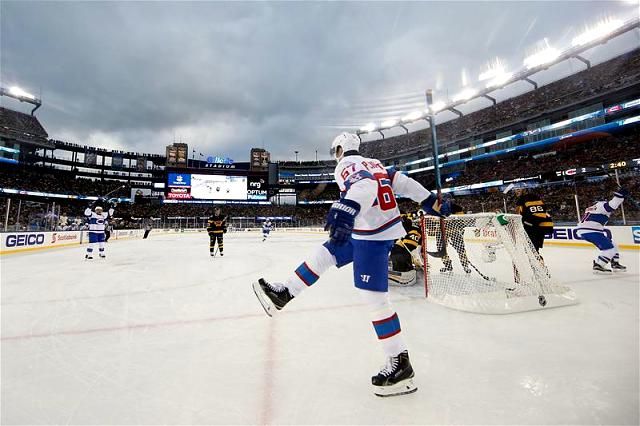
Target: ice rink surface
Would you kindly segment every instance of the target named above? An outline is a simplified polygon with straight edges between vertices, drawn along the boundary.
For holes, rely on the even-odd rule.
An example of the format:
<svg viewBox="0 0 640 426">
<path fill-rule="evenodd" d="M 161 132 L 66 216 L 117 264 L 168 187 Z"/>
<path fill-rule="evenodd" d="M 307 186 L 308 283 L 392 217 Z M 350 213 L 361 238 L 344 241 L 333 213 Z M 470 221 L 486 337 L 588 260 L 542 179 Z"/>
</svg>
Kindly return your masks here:
<svg viewBox="0 0 640 426">
<path fill-rule="evenodd" d="M 576 306 L 503 316 L 463 313 L 426 302 L 419 291 L 392 295 L 409 346 L 419 391 L 412 395 L 382 399 L 371 394 L 370 377 L 384 361 L 369 320 L 369 314 L 352 285 L 351 268 L 333 269 L 275 318 L 266 317 L 249 284 L 261 275 L 275 281 L 284 279 L 323 239 L 321 235 L 276 233 L 264 244 L 257 233 L 229 234 L 225 237 L 225 257 L 209 258 L 207 234 L 160 235 L 152 233 L 150 239 L 108 243 L 108 259 L 84 262 L 84 247 L 0 257 L 2 318 L 1 377 L 2 424 L 639 424 L 639 251 L 622 251 L 622 262 L 630 268 L 626 274 L 604 277 L 591 274 L 592 249 L 545 248 L 543 252 L 554 278 L 574 288 L 581 302 Z"/>
</svg>

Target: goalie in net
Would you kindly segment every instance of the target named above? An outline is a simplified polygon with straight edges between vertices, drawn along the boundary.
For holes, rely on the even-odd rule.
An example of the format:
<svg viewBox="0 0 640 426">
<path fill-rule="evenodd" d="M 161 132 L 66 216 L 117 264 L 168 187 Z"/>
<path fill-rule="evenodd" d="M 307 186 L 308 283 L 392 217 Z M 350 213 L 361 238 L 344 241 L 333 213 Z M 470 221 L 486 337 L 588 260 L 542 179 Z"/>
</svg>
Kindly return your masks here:
<svg viewBox="0 0 640 426">
<path fill-rule="evenodd" d="M 555 283 L 523 228 L 520 215 L 485 213 L 465 215 L 453 215 L 445 219 L 424 215 L 421 226 L 423 238 L 422 250 L 424 282 L 426 295 L 432 301 L 451 308 L 480 313 L 509 313 L 569 305 L 577 303 L 575 296 L 570 288 Z"/>
</svg>

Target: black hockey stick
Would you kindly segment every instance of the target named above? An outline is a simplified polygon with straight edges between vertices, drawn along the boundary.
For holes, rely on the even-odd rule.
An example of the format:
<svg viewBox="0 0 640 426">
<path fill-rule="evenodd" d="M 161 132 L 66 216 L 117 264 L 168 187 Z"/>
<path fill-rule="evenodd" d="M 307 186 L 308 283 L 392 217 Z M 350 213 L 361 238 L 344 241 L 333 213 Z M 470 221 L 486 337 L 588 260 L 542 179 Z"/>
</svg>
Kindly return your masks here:
<svg viewBox="0 0 640 426">
<path fill-rule="evenodd" d="M 628 201 L 632 206 L 638 210 L 640 210 L 640 203 L 629 194 L 625 197 L 625 201 Z M 604 173 L 610 178 L 614 180 L 618 186 L 618 189 L 622 189 L 622 186 L 620 185 L 618 177 L 610 174 L 607 170 L 603 169 Z"/>
<path fill-rule="evenodd" d="M 117 188 L 111 191 L 106 194 L 99 197 L 99 199 L 105 199 L 110 195 L 117 191 L 126 187 L 127 186 L 123 184 Z"/>
<path fill-rule="evenodd" d="M 498 280 L 494 277 L 490 277 L 482 273 L 472 262 L 467 259 L 467 263 L 485 280 L 488 281 L 495 282 Z"/>
</svg>

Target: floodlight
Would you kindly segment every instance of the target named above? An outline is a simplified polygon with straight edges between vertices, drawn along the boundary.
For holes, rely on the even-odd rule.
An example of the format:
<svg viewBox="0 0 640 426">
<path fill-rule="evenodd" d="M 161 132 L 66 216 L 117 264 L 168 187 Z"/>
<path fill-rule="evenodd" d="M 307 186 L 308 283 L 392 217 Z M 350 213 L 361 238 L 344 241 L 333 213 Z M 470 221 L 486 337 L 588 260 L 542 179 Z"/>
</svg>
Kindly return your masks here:
<svg viewBox="0 0 640 426">
<path fill-rule="evenodd" d="M 524 65 L 529 69 L 533 68 L 550 63 L 557 59 L 561 54 L 560 50 L 547 45 L 547 47 L 528 57 L 524 59 Z M 546 38 L 545 41 L 546 44 Z"/>
<path fill-rule="evenodd" d="M 402 119 L 403 122 L 409 122 L 417 120 L 423 118 L 424 114 L 422 111 L 414 111 L 404 116 Z"/>
<path fill-rule="evenodd" d="M 381 125 L 382 128 L 389 128 L 393 127 L 398 124 L 399 120 L 394 118 L 393 119 L 389 119 L 382 122 Z"/>
<path fill-rule="evenodd" d="M 511 72 L 507 73 L 503 73 L 495 76 L 492 80 L 487 83 L 486 88 L 494 88 L 502 85 L 508 81 L 512 78 L 514 74 Z"/>
<path fill-rule="evenodd" d="M 445 102 L 441 101 L 438 101 L 431 104 L 430 109 L 427 109 L 426 111 L 427 113 L 431 111 L 431 112 L 435 113 L 441 111 L 446 106 Z"/>
<path fill-rule="evenodd" d="M 472 88 L 468 88 L 464 89 L 459 93 L 453 97 L 453 101 L 455 102 L 468 100 L 472 98 L 477 94 L 477 90 L 476 90 Z"/>
<path fill-rule="evenodd" d="M 364 132 L 370 132 L 375 131 L 377 127 L 376 126 L 374 123 L 369 123 L 359 129 Z"/>
<path fill-rule="evenodd" d="M 21 88 L 16 86 L 13 86 L 9 88 L 9 93 L 14 96 L 20 98 L 25 98 L 33 100 L 36 98 L 32 95 L 26 92 L 22 89 Z"/>
<path fill-rule="evenodd" d="M 611 33 L 619 28 L 623 25 L 623 21 L 618 19 L 606 19 L 597 24 L 595 27 L 588 29 L 584 32 L 571 40 L 574 47 L 584 45 L 597 40 L 604 38 Z"/>
<path fill-rule="evenodd" d="M 486 71 L 482 72 L 478 77 L 478 81 L 484 81 L 493 79 L 500 75 L 505 74 L 505 69 L 500 60 L 496 59 L 493 63 L 490 64 Z"/>
</svg>

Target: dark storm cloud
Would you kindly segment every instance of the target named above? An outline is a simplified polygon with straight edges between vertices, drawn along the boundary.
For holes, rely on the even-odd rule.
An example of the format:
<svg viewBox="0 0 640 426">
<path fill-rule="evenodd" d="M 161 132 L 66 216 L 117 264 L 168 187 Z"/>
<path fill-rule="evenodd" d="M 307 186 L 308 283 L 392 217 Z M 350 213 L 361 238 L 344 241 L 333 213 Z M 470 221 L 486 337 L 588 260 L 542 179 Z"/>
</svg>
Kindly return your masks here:
<svg viewBox="0 0 640 426">
<path fill-rule="evenodd" d="M 44 105 L 39 116 L 52 137 L 142 151 L 159 152 L 177 136 L 202 152 L 246 159 L 249 147 L 265 145 L 278 158 L 292 158 L 294 149 L 301 151 L 302 158 L 311 159 L 318 148 L 323 157 L 334 130 L 321 124 L 362 123 L 373 110 L 367 106 L 370 99 L 406 93 L 419 93 L 426 87 L 457 90 L 462 67 L 474 78 L 484 62 L 498 55 L 511 61 L 514 68 L 520 65 L 524 49 L 543 37 L 566 38 L 582 26 L 608 13 L 628 13 L 628 7 L 621 3 L 459 3 L 153 3 L 95 2 L 46 3 L 1 1 L 1 74 L 3 85 L 17 84 L 36 92 L 42 87 Z"/>
</svg>

